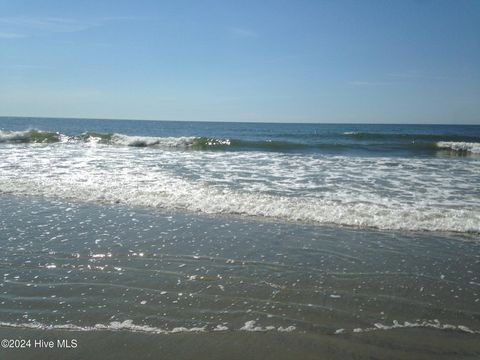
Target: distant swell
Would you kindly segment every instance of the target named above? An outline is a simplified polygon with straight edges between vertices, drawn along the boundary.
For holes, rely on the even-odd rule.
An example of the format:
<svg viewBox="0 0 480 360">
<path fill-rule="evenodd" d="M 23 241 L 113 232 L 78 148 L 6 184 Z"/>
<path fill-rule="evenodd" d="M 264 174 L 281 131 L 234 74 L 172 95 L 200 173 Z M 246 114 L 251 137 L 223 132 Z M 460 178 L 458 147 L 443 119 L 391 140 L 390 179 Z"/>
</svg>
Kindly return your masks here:
<svg viewBox="0 0 480 360">
<path fill-rule="evenodd" d="M 480 136 L 470 136 L 450 134 L 425 134 L 403 133 L 391 133 L 369 132 L 363 132 L 350 131 L 342 133 L 345 137 L 363 140 L 400 140 L 423 141 L 430 141 L 434 142 L 441 141 L 472 142 L 480 142 Z"/>
</svg>

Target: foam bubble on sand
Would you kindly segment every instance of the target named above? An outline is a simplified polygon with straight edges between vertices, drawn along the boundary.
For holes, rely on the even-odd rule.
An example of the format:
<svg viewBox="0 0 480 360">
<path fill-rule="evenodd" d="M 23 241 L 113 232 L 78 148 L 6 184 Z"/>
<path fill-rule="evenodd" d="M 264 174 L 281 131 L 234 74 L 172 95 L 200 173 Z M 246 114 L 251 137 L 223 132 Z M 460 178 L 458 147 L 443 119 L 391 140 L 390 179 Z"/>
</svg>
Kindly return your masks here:
<svg viewBox="0 0 480 360">
<path fill-rule="evenodd" d="M 61 324 L 49 325 L 36 322 L 28 323 L 18 323 L 0 322 L 0 327 L 19 328 L 24 328 L 46 330 L 56 330 L 79 331 L 94 331 L 98 330 L 105 331 L 126 331 L 157 334 L 170 334 L 184 332 L 202 332 L 206 331 L 206 327 L 194 327 L 190 328 L 184 327 L 176 327 L 170 330 L 163 329 L 146 325 L 137 325 L 133 323 L 133 320 L 126 320 L 122 322 L 116 321 L 111 322 L 108 324 L 97 324 L 93 326 L 81 326 L 70 324 Z"/>
<path fill-rule="evenodd" d="M 267 326 L 263 327 L 261 326 L 257 326 L 255 320 L 250 320 L 246 322 L 245 322 L 244 326 L 242 326 L 239 330 L 243 331 L 258 332 L 263 332 L 267 331 L 276 330 L 282 332 L 290 332 L 295 330 L 296 328 L 295 326 L 281 327 L 281 326 L 277 328 L 274 326 Z"/>
<path fill-rule="evenodd" d="M 0 327 L 46 330 L 86 331 L 126 331 L 144 333 L 159 334 L 191 333 L 213 331 L 228 331 L 230 327 L 220 324 L 213 328 L 207 328 L 207 326 L 186 327 L 176 327 L 170 330 L 146 325 L 135 325 L 131 319 L 122 322 L 118 321 L 113 321 L 108 324 L 97 324 L 93 326 L 82 326 L 71 324 L 57 324 L 53 325 L 36 322 L 22 323 L 0 322 Z M 252 320 L 246 322 L 245 325 L 237 330 L 244 331 L 269 331 L 290 332 L 296 330 L 295 326 L 282 327 L 268 326 L 256 326 L 256 321 Z"/>
<path fill-rule="evenodd" d="M 291 326 L 285 327 L 286 328 L 280 326 L 280 327 L 277 328 L 277 331 L 284 332 L 290 332 L 295 330 L 296 328 L 295 326 Z"/>
<path fill-rule="evenodd" d="M 221 325 L 220 324 L 216 326 L 213 330 L 214 331 L 226 331 L 230 329 L 227 326 Z"/>
<path fill-rule="evenodd" d="M 404 321 L 406 322 L 401 323 L 395 320 L 393 321 L 392 325 L 385 325 L 381 323 L 375 323 L 373 327 L 361 328 L 355 328 L 350 331 L 356 333 L 360 333 L 376 331 L 383 330 L 388 330 L 404 328 L 430 328 L 442 330 L 447 330 L 458 331 L 473 334 L 480 334 L 480 330 L 474 330 L 466 326 L 462 325 L 442 324 L 439 320 L 435 319 L 436 320 L 431 320 L 412 322 Z M 349 332 L 343 328 L 341 329 L 337 329 L 333 334 L 341 334 Z"/>
</svg>

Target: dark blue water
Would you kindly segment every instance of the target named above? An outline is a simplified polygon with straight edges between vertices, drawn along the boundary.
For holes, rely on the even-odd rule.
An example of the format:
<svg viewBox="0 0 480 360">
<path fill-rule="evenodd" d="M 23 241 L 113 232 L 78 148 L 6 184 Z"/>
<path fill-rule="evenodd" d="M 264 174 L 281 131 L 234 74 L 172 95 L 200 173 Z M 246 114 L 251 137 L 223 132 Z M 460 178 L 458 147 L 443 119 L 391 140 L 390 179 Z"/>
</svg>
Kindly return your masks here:
<svg viewBox="0 0 480 360">
<path fill-rule="evenodd" d="M 88 133 L 100 134 L 106 136 L 113 134 L 148 137 L 195 137 L 201 139 L 201 150 L 242 151 L 263 151 L 334 154 L 385 156 L 444 156 L 473 155 L 477 154 L 480 141 L 480 125 L 436 125 L 342 124 L 304 124 L 208 122 L 148 121 L 80 119 L 0 117 L 0 131 L 22 131 L 33 129 L 72 136 Z M 136 142 L 129 145 L 133 146 L 148 146 L 149 143 Z M 23 139 L 25 143 L 32 139 Z M 229 143 L 221 142 L 228 139 Z"/>
</svg>

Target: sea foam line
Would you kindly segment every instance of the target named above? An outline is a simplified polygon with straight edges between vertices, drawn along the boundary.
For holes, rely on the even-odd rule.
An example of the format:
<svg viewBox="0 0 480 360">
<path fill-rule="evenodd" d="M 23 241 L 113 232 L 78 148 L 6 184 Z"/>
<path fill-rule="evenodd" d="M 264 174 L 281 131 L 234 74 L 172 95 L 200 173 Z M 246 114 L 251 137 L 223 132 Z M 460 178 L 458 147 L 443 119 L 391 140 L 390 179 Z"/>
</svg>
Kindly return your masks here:
<svg viewBox="0 0 480 360">
<path fill-rule="evenodd" d="M 349 330 L 342 328 L 337 330 L 333 333 L 336 335 L 348 333 L 360 333 L 376 331 L 385 330 L 399 329 L 412 328 L 430 328 L 434 329 L 443 330 L 458 331 L 471 334 L 480 334 L 480 330 L 474 330 L 466 326 L 462 325 L 443 324 L 437 319 L 433 320 L 427 320 L 423 321 L 411 322 L 406 321 L 403 323 L 398 322 L 397 320 L 393 320 L 392 325 L 386 325 L 379 323 L 375 323 L 373 327 L 361 328 L 356 328 Z"/>
<path fill-rule="evenodd" d="M 0 180 L 0 193 L 9 193 L 21 195 L 33 195 L 84 201 L 99 202 L 176 210 L 180 209 L 209 214 L 225 214 L 283 219 L 290 221 L 311 222 L 319 224 L 333 224 L 346 226 L 365 227 L 394 230 L 425 231 L 447 231 L 471 233 L 480 233 L 479 215 L 475 210 L 437 208 L 406 205 L 386 208 L 380 204 L 359 204 L 337 203 L 323 199 L 276 196 L 265 194 L 251 194 L 230 189 L 219 190 L 214 188 L 200 186 L 179 179 L 159 180 L 139 189 L 133 187 L 129 181 L 119 181 L 107 175 L 101 180 L 85 183 L 64 181 L 49 183 L 48 187 L 41 183 L 23 182 L 18 179 L 14 182 L 4 183 Z"/>
<path fill-rule="evenodd" d="M 247 321 L 241 328 L 235 329 L 230 329 L 229 327 L 220 324 L 213 328 L 207 329 L 207 326 L 186 328 L 188 327 L 176 327 L 170 330 L 146 325 L 135 325 L 132 320 L 126 320 L 122 322 L 116 321 L 105 324 L 97 324 L 93 326 L 82 326 L 71 324 L 57 324 L 53 325 L 36 322 L 26 323 L 22 323 L 0 322 L 0 327 L 43 330 L 54 330 L 77 331 L 87 332 L 92 331 L 125 331 L 138 333 L 161 334 L 165 335 L 179 333 L 198 333 L 212 331 L 216 332 L 221 331 L 241 331 L 264 332 L 269 331 L 290 332 L 296 330 L 295 326 L 282 327 L 270 326 L 257 326 L 254 320 Z"/>
<path fill-rule="evenodd" d="M 273 331 L 284 332 L 291 332 L 297 330 L 295 326 L 277 327 L 272 325 L 266 326 L 257 325 L 255 320 L 248 320 L 242 327 L 235 329 L 220 324 L 213 328 L 207 328 L 207 326 L 186 328 L 188 327 L 176 327 L 169 330 L 147 325 L 135 325 L 132 320 L 126 320 L 122 322 L 116 321 L 105 324 L 97 324 L 93 326 L 82 326 L 71 324 L 57 324 L 53 325 L 36 322 L 26 323 L 22 323 L 0 322 L 0 327 L 11 328 L 30 329 L 51 331 L 52 330 L 77 331 L 85 332 L 98 331 L 123 331 L 139 333 L 158 334 L 165 335 L 179 333 L 202 333 L 207 332 L 230 331 L 265 332 Z M 442 324 L 438 319 L 433 320 L 429 320 L 413 322 L 406 321 L 402 323 L 394 320 L 392 325 L 385 325 L 381 323 L 375 323 L 374 326 L 365 328 L 354 328 L 349 330 L 342 328 L 336 330 L 333 335 L 338 335 L 350 333 L 363 333 L 377 331 L 383 331 L 397 329 L 420 328 L 427 328 L 448 331 L 457 331 L 470 334 L 480 334 L 480 330 L 475 330 L 463 325 Z"/>
</svg>

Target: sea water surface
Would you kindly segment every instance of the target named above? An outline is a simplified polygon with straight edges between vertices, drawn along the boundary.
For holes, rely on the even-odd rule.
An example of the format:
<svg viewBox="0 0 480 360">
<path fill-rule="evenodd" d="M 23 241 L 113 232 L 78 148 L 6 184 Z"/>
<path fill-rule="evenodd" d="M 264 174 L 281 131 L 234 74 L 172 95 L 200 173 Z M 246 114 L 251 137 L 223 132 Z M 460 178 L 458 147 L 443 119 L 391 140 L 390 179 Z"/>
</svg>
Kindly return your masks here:
<svg viewBox="0 0 480 360">
<path fill-rule="evenodd" d="M 0 118 L 0 280 L 0 334 L 24 336 L 78 336 L 83 343 L 70 357 L 132 358 L 139 351 L 153 358 L 162 348 L 168 358 L 220 358 L 226 353 L 232 358 L 328 358 L 453 359 L 480 356 L 480 126 L 214 123 L 13 118 Z M 8 351 L 15 358 L 28 358 L 28 352 Z M 101 347 L 108 334 L 115 334 L 108 349 Z M 128 344 L 131 350 L 113 351 L 120 344 Z M 35 352 L 34 356 L 50 356 L 49 352 Z"/>
<path fill-rule="evenodd" d="M 0 164 L 0 192 L 76 200 L 175 209 L 214 214 L 235 214 L 285 220 L 391 229 L 469 232 L 480 232 L 480 198 L 479 194 L 480 162 L 480 126 L 339 125 L 213 123 L 1 118 L 0 123 L 0 145 L 2 160 Z"/>
</svg>

